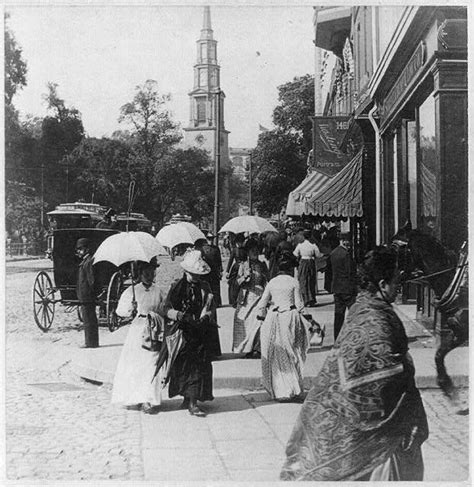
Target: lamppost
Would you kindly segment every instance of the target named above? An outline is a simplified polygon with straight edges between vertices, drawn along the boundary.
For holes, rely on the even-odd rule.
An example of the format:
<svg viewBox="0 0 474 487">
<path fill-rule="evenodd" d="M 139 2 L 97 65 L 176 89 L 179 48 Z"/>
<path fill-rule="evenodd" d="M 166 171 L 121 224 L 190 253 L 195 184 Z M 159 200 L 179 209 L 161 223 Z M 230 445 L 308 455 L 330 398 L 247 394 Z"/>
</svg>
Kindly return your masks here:
<svg viewBox="0 0 474 487">
<path fill-rule="evenodd" d="M 249 172 L 248 176 L 249 186 L 249 192 L 248 197 L 249 203 L 249 215 L 252 215 L 253 211 L 252 204 L 252 159 L 253 155 L 251 150 L 249 156 Z"/>
<path fill-rule="evenodd" d="M 221 90 L 217 89 L 215 93 L 216 123 L 215 155 L 215 189 L 214 220 L 214 233 L 216 244 L 218 243 L 219 219 L 219 189 L 220 167 L 220 155 L 221 117 Z"/>
</svg>

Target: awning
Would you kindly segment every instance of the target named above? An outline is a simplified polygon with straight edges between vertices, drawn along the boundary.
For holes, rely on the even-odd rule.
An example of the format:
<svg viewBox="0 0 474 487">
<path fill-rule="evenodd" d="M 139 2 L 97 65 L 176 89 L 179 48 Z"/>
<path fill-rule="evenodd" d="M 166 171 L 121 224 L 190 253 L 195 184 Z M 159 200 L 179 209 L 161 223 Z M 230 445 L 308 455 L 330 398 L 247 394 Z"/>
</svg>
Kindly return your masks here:
<svg viewBox="0 0 474 487">
<path fill-rule="evenodd" d="M 314 169 L 303 181 L 298 187 L 289 194 L 286 212 L 286 216 L 301 216 L 305 211 L 305 203 L 315 195 L 316 195 L 321 188 L 332 178 Z"/>
<path fill-rule="evenodd" d="M 363 215 L 362 202 L 362 170 L 363 150 L 361 150 L 339 173 L 328 181 L 320 191 L 305 203 L 304 213 L 321 216 L 351 217 Z"/>
</svg>

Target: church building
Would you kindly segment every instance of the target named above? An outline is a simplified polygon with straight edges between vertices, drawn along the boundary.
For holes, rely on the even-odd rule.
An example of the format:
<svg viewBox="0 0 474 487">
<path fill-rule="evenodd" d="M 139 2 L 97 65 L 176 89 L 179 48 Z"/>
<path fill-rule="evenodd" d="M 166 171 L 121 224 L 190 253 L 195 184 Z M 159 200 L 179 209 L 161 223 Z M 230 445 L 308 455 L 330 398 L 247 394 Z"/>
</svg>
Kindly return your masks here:
<svg viewBox="0 0 474 487">
<path fill-rule="evenodd" d="M 229 185 L 230 163 L 228 141 L 229 131 L 225 130 L 224 105 L 225 95 L 220 86 L 220 67 L 217 61 L 217 42 L 213 37 L 213 31 L 211 25 L 210 6 L 204 6 L 203 22 L 200 37 L 197 41 L 197 60 L 194 66 L 194 88 L 189 92 L 190 102 L 190 117 L 189 126 L 184 129 L 184 144 L 186 148 L 196 147 L 207 151 L 213 161 L 218 155 L 220 162 L 220 186 L 219 199 L 220 204 L 219 221 L 220 227 L 229 219 Z"/>
</svg>

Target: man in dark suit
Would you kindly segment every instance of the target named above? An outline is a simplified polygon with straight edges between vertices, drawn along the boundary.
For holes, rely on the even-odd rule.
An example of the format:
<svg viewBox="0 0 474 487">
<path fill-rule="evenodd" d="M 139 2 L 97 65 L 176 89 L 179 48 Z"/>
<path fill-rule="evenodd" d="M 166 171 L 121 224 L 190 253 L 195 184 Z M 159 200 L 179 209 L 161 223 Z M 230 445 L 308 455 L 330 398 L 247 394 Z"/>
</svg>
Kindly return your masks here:
<svg viewBox="0 0 474 487">
<path fill-rule="evenodd" d="M 345 315 L 345 311 L 354 303 L 357 292 L 356 277 L 356 266 L 351 253 L 351 235 L 348 233 L 341 233 L 339 240 L 340 244 L 331 252 L 330 257 L 332 272 L 332 291 L 334 295 L 335 310 L 334 321 L 334 340 L 336 340 L 344 321 Z"/>
<path fill-rule="evenodd" d="M 81 260 L 78 271 L 77 286 L 77 294 L 80 305 L 80 309 L 85 332 L 85 348 L 95 348 L 99 347 L 99 343 L 98 322 L 96 312 L 96 299 L 95 280 L 92 266 L 93 260 L 90 251 L 90 241 L 86 238 L 79 238 L 76 244 L 76 254 Z"/>
</svg>

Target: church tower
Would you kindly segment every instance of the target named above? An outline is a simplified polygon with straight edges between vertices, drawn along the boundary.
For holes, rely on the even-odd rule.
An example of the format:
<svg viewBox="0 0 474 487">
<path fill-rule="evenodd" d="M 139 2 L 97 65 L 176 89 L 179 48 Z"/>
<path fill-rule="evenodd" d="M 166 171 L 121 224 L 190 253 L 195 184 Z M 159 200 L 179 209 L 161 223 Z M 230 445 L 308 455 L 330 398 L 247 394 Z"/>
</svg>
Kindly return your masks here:
<svg viewBox="0 0 474 487">
<path fill-rule="evenodd" d="M 229 185 L 230 163 L 228 144 L 228 132 L 225 128 L 224 117 L 224 105 L 225 95 L 220 86 L 220 67 L 217 62 L 217 42 L 213 37 L 213 31 L 211 25 L 210 6 L 204 6 L 203 22 L 200 37 L 197 41 L 197 60 L 194 66 L 194 88 L 189 92 L 190 102 L 190 117 L 189 126 L 184 129 L 184 148 L 195 147 L 207 150 L 212 160 L 216 159 L 216 153 L 220 154 L 220 173 L 221 177 L 220 192 L 220 227 L 229 219 Z M 217 145 L 217 137 L 218 131 L 220 135 L 220 146 Z M 219 120 L 219 131 L 217 125 Z"/>
</svg>

